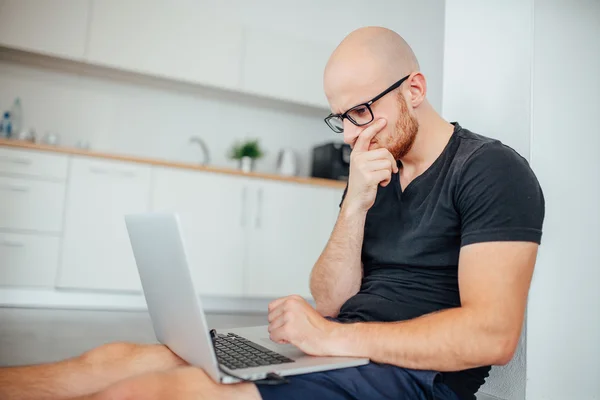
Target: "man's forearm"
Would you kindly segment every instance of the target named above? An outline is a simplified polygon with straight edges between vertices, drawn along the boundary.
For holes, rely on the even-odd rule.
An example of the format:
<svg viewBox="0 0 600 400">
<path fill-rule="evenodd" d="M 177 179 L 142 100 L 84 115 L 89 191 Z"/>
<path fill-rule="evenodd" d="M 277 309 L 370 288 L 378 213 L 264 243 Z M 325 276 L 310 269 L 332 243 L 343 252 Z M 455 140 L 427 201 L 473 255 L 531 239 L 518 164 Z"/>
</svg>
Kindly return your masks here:
<svg viewBox="0 0 600 400">
<path fill-rule="evenodd" d="M 364 228 L 366 212 L 362 211 L 355 211 L 349 208 L 342 207 L 329 242 L 312 270 L 310 286 L 312 294 L 316 302 L 318 311 L 325 316 L 336 316 L 342 304 L 350 297 L 359 291 L 362 275 L 361 253 L 364 234 Z"/>
<path fill-rule="evenodd" d="M 372 323 L 338 324 L 333 335 L 333 355 L 363 357 L 367 357 L 376 362 L 395 365 L 407 368 L 443 371 L 455 371 L 487 365 L 505 364 L 511 359 L 518 340 L 513 332 L 507 332 L 493 317 L 465 308 L 452 308 L 408 321 L 393 323 Z"/>
</svg>

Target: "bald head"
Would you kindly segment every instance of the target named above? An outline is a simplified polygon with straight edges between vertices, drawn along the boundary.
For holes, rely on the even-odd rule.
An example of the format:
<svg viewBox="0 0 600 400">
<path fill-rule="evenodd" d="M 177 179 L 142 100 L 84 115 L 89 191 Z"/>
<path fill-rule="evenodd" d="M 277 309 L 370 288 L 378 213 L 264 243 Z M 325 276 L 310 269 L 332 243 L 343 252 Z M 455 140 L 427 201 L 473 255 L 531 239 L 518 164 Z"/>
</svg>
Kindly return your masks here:
<svg viewBox="0 0 600 400">
<path fill-rule="evenodd" d="M 383 90 L 388 85 L 411 73 L 419 70 L 419 65 L 414 53 L 411 48 L 402 37 L 392 30 L 380 27 L 366 27 L 355 30 L 351 33 L 340 43 L 331 56 L 325 68 L 324 78 L 325 92 L 330 101 L 335 98 L 337 104 L 344 99 L 339 100 L 338 95 L 343 95 L 348 92 L 348 85 L 353 85 L 353 90 L 362 90 L 367 97 L 367 88 Z"/>
<path fill-rule="evenodd" d="M 404 75 L 419 70 L 419 64 L 411 48 L 402 37 L 395 32 L 389 29 L 381 27 L 364 27 L 351 32 L 338 46 L 331 56 L 326 68 L 326 71 L 330 68 L 334 67 L 341 63 L 357 61 L 358 56 L 362 57 L 367 56 L 380 65 L 381 69 L 395 76 L 399 74 Z"/>
</svg>

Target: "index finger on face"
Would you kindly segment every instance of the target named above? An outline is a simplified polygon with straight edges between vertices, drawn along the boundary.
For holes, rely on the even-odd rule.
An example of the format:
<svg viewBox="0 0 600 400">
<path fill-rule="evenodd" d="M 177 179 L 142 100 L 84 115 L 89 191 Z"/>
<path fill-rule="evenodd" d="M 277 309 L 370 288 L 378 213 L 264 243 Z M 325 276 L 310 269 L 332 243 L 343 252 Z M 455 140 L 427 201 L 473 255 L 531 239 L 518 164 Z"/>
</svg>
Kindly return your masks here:
<svg viewBox="0 0 600 400">
<path fill-rule="evenodd" d="M 355 144 L 354 149 L 363 152 L 368 151 L 371 139 L 382 129 L 384 128 L 387 123 L 386 119 L 380 118 L 374 122 L 374 123 L 362 130 Z"/>
</svg>

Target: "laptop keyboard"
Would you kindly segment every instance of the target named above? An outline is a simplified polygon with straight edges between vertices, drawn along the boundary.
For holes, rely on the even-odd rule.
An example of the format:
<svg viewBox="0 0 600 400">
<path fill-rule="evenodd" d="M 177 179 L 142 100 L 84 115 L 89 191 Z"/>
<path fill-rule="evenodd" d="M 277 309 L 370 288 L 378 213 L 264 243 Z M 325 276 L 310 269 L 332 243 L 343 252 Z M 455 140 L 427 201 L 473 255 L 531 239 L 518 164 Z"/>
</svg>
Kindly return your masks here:
<svg viewBox="0 0 600 400">
<path fill-rule="evenodd" d="M 238 369 L 295 362 L 293 360 L 259 345 L 233 333 L 228 333 L 227 335 L 219 334 L 213 339 L 214 346 L 218 362 L 230 369 Z"/>
</svg>

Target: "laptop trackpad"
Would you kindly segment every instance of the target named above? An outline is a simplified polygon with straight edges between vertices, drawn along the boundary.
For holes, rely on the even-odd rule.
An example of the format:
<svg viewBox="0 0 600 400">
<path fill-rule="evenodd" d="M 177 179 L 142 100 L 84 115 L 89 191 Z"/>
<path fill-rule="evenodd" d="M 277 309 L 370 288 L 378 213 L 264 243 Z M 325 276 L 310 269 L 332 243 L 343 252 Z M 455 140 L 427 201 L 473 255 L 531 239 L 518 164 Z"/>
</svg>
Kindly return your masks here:
<svg viewBox="0 0 600 400">
<path fill-rule="evenodd" d="M 288 355 L 292 354 L 296 356 L 305 355 L 302 351 L 295 346 L 291 344 L 279 344 L 273 341 L 269 337 L 260 339 L 261 343 L 259 343 L 265 345 L 270 349 L 281 354 Z"/>
</svg>

